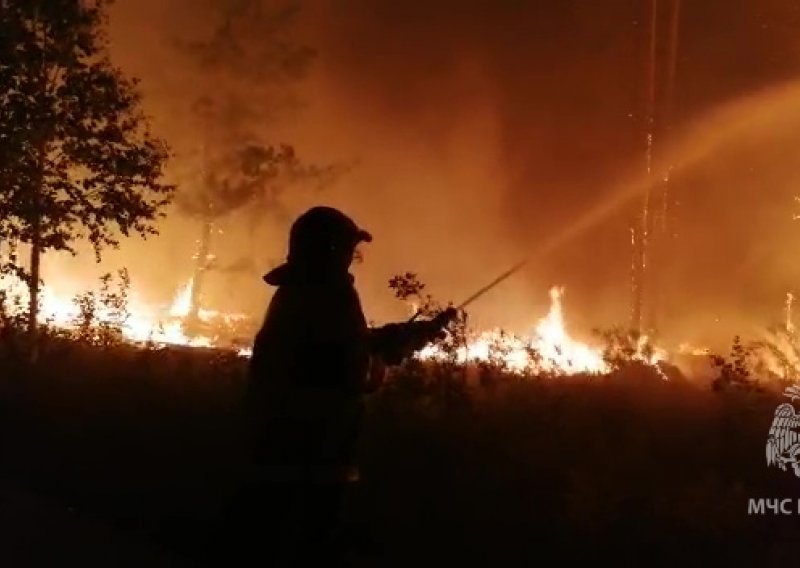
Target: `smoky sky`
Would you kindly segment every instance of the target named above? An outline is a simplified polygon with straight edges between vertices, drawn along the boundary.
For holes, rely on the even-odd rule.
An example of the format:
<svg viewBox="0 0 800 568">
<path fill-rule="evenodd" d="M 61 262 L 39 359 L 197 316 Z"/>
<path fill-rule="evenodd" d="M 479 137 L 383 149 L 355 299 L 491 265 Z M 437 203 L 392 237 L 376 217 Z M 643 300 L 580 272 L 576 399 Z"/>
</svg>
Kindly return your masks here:
<svg viewBox="0 0 800 568">
<path fill-rule="evenodd" d="M 308 77 L 297 87 L 304 106 L 268 134 L 276 142 L 291 142 L 310 160 L 354 163 L 353 170 L 330 190 L 287 195 L 280 211 L 264 211 L 263 229 L 257 236 L 240 234 L 234 217 L 216 239 L 217 254 L 236 260 L 247 258 L 255 268 L 250 274 L 219 274 L 209 286 L 208 301 L 230 309 L 260 310 L 268 292 L 257 275 L 283 256 L 287 224 L 308 205 L 322 203 L 340 206 L 376 236 L 356 270 L 367 314 L 376 320 L 402 315 L 405 308 L 395 303 L 385 283 L 393 273 L 417 271 L 436 297 L 457 302 L 619 189 L 620 184 L 643 173 L 647 125 L 645 117 L 649 1 L 639 0 L 576 0 L 472 2 L 438 1 L 341 0 L 304 2 L 295 36 L 319 52 Z M 698 340 L 717 321 L 770 323 L 779 318 L 784 293 L 800 286 L 795 251 L 800 244 L 800 226 L 792 222 L 800 123 L 767 128 L 756 124 L 730 140 L 721 140 L 712 155 L 671 177 L 673 220 L 670 260 L 664 264 L 664 328 Z M 781 0 L 684 0 L 681 4 L 676 70 L 669 122 L 656 133 L 655 146 L 680 139 L 717 108 L 781 85 L 800 76 L 800 2 Z M 631 201 L 527 268 L 473 307 L 479 324 L 524 327 L 545 313 L 550 285 L 565 285 L 567 318 L 580 331 L 628 320 Z M 170 42 L 178 35 L 207 29 L 211 20 L 202 2 L 190 10 L 182 0 L 118 0 L 111 14 L 112 55 L 126 71 L 141 77 L 147 111 L 168 140 L 193 136 L 168 121 L 169 109 L 191 95 L 175 85 L 182 73 Z M 189 273 L 196 230 L 190 221 L 171 216 L 157 241 L 126 244 L 113 259 L 165 296 Z M 235 300 L 226 291 L 233 285 L 244 290 Z M 171 270 L 153 268 L 154 257 Z M 662 19 L 669 3 L 659 0 Z"/>
</svg>

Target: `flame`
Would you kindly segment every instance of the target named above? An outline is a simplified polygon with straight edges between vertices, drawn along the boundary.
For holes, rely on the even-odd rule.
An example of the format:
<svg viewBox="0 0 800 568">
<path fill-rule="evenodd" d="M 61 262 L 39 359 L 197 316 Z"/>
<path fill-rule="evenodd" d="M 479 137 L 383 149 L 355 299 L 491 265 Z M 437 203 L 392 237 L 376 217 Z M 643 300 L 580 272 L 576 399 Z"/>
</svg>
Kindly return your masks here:
<svg viewBox="0 0 800 568">
<path fill-rule="evenodd" d="M 129 291 L 126 314 L 122 319 L 110 309 L 97 302 L 95 314 L 95 323 L 110 323 L 119 326 L 123 339 L 137 344 L 148 343 L 159 346 L 178 345 L 193 347 L 213 347 L 216 342 L 213 338 L 200 335 L 188 335 L 185 330 L 183 320 L 189 313 L 194 282 L 190 279 L 178 289 L 172 302 L 166 309 L 158 307 L 143 301 L 135 289 Z M 78 329 L 82 311 L 73 299 L 77 296 L 61 295 L 47 285 L 43 285 L 40 290 L 40 304 L 38 318 L 39 323 L 63 329 Z M 17 277 L 7 276 L 0 279 L 0 290 L 4 291 L 10 303 L 9 309 L 13 313 L 25 312 L 29 302 L 29 291 L 26 284 Z M 223 314 L 210 310 L 200 310 L 198 314 L 199 319 L 206 322 L 215 317 L 221 317 L 228 322 L 243 318 L 241 314 Z"/>
<path fill-rule="evenodd" d="M 192 278 L 178 290 L 169 311 L 170 316 L 177 318 L 180 318 L 188 316 L 191 310 L 191 302 L 194 286 L 194 279 Z"/>
<path fill-rule="evenodd" d="M 678 345 L 678 353 L 687 355 L 698 356 L 707 356 L 711 354 L 711 349 L 707 347 L 700 346 L 696 346 L 688 342 L 684 342 Z"/>
<path fill-rule="evenodd" d="M 563 287 L 553 287 L 550 291 L 551 306 L 547 316 L 540 320 L 536 327 L 532 347 L 538 351 L 542 356 L 546 365 L 545 370 L 559 370 L 569 373 L 585 372 L 592 373 L 602 373 L 608 370 L 602 356 L 602 351 L 572 339 L 567 332 L 564 323 L 562 301 Z"/>
<path fill-rule="evenodd" d="M 568 332 L 564 320 L 563 296 L 564 288 L 555 286 L 549 290 L 550 306 L 547 314 L 536 323 L 529 336 L 517 336 L 497 329 L 473 334 L 465 345 L 457 348 L 454 354 L 458 363 L 498 363 L 513 373 L 540 372 L 560 374 L 602 374 L 611 370 L 603 357 L 603 349 L 574 339 Z M 194 347 L 221 347 L 224 342 L 218 337 L 187 333 L 184 322 L 190 312 L 194 281 L 190 278 L 178 288 L 169 306 L 155 306 L 142 300 L 136 289 L 129 289 L 126 314 L 121 322 L 118 315 L 100 303 L 96 304 L 95 323 L 109 322 L 119 326 L 124 339 L 135 344 L 149 344 L 158 346 L 175 345 Z M 45 284 L 40 291 L 40 323 L 64 329 L 76 329 L 80 326 L 81 311 L 73 296 L 61 295 Z M 0 278 L 0 288 L 13 300 L 10 310 L 24 312 L 28 304 L 28 288 L 24 282 L 14 277 Z M 635 358 L 652 365 L 667 358 L 666 352 L 649 346 L 647 337 L 643 336 L 638 339 Z M 241 314 L 231 314 L 208 309 L 199 309 L 198 320 L 202 323 L 217 321 L 232 325 L 246 317 Z M 439 360 L 449 357 L 439 346 L 428 346 L 416 355 L 423 360 Z M 237 349 L 239 356 L 248 357 L 253 353 L 248 347 Z"/>
<path fill-rule="evenodd" d="M 529 337 L 511 335 L 499 330 L 483 332 L 467 341 L 467 345 L 455 351 L 459 363 L 499 363 L 511 372 L 544 372 L 560 374 L 600 374 L 608 372 L 610 368 L 604 359 L 602 349 L 573 339 L 566 330 L 562 301 L 564 288 L 555 286 L 550 289 L 550 307 L 546 316 L 540 319 Z M 633 358 L 652 365 L 666 359 L 666 352 L 655 347 L 650 354 L 648 347 L 649 339 L 645 336 L 640 336 L 637 341 L 637 350 Z M 418 357 L 424 360 L 441 359 L 447 356 L 439 347 L 430 346 L 419 352 Z"/>
</svg>

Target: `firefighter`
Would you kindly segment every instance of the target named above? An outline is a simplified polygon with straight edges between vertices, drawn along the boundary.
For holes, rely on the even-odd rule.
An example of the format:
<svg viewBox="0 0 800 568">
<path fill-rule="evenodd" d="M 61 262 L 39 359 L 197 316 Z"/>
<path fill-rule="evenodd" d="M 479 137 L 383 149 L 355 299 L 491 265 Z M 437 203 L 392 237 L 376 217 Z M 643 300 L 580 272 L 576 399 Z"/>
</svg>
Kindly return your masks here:
<svg viewBox="0 0 800 568">
<path fill-rule="evenodd" d="M 246 412 L 251 443 L 254 480 L 247 493 L 251 514 L 266 522 L 250 523 L 255 532 L 251 538 L 275 565 L 306 565 L 309 561 L 331 566 L 335 555 L 335 531 L 346 484 L 354 478 L 354 448 L 359 431 L 371 359 L 395 365 L 442 334 L 457 312 L 450 308 L 432 320 L 392 324 L 376 329 L 369 329 L 349 269 L 359 244 L 373 238 L 339 210 L 327 207 L 314 207 L 299 217 L 291 227 L 287 262 L 263 276 L 267 284 L 276 287 L 262 326 L 255 339 L 246 392 Z"/>
</svg>

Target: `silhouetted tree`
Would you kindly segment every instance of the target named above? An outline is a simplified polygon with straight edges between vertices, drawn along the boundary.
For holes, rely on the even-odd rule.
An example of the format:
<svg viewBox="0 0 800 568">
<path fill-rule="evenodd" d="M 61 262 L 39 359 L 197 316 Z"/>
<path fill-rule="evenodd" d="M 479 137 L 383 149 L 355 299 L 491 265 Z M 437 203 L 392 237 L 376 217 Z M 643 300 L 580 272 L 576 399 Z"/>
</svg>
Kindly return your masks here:
<svg viewBox="0 0 800 568">
<path fill-rule="evenodd" d="M 23 270 L 14 253 L 6 259 L 4 268 L 26 277 L 30 293 L 28 324 L 31 336 L 36 335 L 41 255 L 49 250 L 74 252 L 74 242 L 87 237 L 93 246 L 98 262 L 104 246 L 117 247 L 119 237 L 134 233 L 146 236 L 156 233 L 154 222 L 171 196 L 172 187 L 162 182 L 162 169 L 169 154 L 163 141 L 150 135 L 147 122 L 139 109 L 140 98 L 136 81 L 125 77 L 109 60 L 104 27 L 108 0 L 0 0 L 0 241 L 30 245 L 30 271 Z"/>
<path fill-rule="evenodd" d="M 200 166 L 189 174 L 193 182 L 186 185 L 187 190 L 178 193 L 176 202 L 180 210 L 200 221 L 201 229 L 195 263 L 191 303 L 188 325 L 196 324 L 204 278 L 213 265 L 211 239 L 218 221 L 236 211 L 248 212 L 251 223 L 263 220 L 263 211 L 279 211 L 279 196 L 286 188 L 299 181 L 309 181 L 320 187 L 333 181 L 341 172 L 341 166 L 320 166 L 301 163 L 291 145 L 273 142 L 267 135 L 276 118 L 301 106 L 292 87 L 305 77 L 315 55 L 314 50 L 293 40 L 292 29 L 299 9 L 297 4 L 291 3 L 275 8 L 260 0 L 213 0 L 216 25 L 209 36 L 199 41 L 180 41 L 178 46 L 188 65 L 192 66 L 198 79 L 195 89 L 198 94 L 189 107 L 192 122 L 200 134 L 192 162 Z"/>
</svg>

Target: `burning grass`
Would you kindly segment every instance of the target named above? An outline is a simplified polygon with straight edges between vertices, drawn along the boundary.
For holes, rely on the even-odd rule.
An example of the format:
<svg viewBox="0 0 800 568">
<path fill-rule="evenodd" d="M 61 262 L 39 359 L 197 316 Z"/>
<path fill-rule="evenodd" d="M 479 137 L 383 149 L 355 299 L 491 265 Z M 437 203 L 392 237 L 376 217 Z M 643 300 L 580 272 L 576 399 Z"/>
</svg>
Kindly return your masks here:
<svg viewBox="0 0 800 568">
<path fill-rule="evenodd" d="M 205 347 L 218 347 L 230 349 L 246 349 L 255 331 L 255 320 L 242 314 L 220 312 L 202 308 L 196 315 L 190 312 L 190 300 L 194 283 L 191 279 L 177 288 L 173 300 L 167 305 L 159 306 L 143 301 L 137 289 L 133 287 L 126 268 L 114 274 L 108 273 L 100 277 L 97 286 L 71 294 L 60 294 L 50 287 L 43 285 L 40 295 L 38 320 L 43 333 L 100 345 L 123 343 L 149 348 L 170 346 Z M 14 275 L 0 275 L 0 317 L 7 337 L 22 329 L 29 300 L 28 286 Z"/>
<path fill-rule="evenodd" d="M 236 349 L 243 355 L 249 355 L 249 343 L 255 332 L 255 319 L 243 314 L 225 313 L 209 309 L 191 309 L 195 282 L 191 279 L 177 289 L 171 303 L 166 306 L 156 306 L 146 303 L 132 286 L 128 273 L 123 268 L 116 275 L 104 274 L 95 288 L 76 293 L 71 298 L 47 286 L 41 288 L 39 320 L 45 334 L 73 338 L 98 345 L 106 345 L 122 342 L 151 348 L 172 345 Z M 567 330 L 564 318 L 563 288 L 553 287 L 550 291 L 550 309 L 526 336 L 510 334 L 500 329 L 483 331 L 468 328 L 466 313 L 452 326 L 447 340 L 430 346 L 416 355 L 423 360 L 450 361 L 463 365 L 502 364 L 503 370 L 523 375 L 546 374 L 566 375 L 580 373 L 603 374 L 615 368 L 614 358 L 636 359 L 654 366 L 667 358 L 666 352 L 654 346 L 646 335 L 626 333 L 622 330 L 611 330 L 601 334 L 607 349 L 574 339 Z M 23 326 L 28 299 L 28 288 L 22 280 L 11 274 L 0 278 L 0 315 L 3 319 L 3 328 L 13 334 Z M 392 278 L 389 284 L 397 298 L 410 303 L 418 315 L 431 317 L 441 310 L 441 304 L 423 292 L 425 287 L 412 272 Z"/>
</svg>

